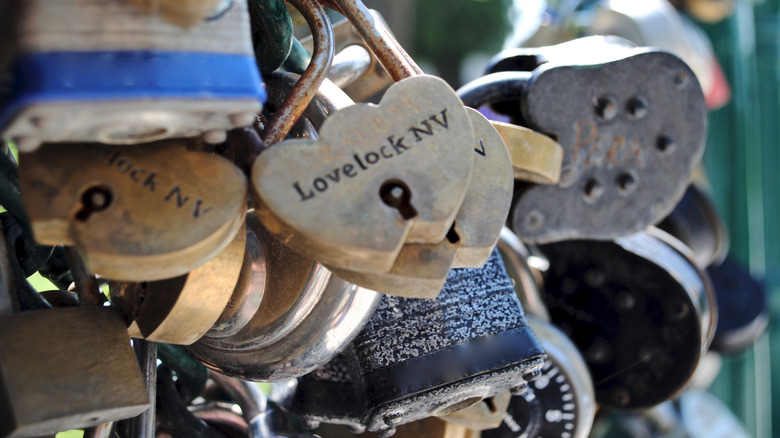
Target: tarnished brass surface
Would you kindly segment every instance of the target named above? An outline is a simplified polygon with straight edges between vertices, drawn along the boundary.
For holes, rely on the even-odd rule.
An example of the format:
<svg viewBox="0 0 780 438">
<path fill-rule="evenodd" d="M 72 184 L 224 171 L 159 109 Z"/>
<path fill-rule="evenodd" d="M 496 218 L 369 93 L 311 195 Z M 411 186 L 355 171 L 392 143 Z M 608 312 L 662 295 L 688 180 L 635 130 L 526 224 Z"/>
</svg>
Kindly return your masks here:
<svg viewBox="0 0 780 438">
<path fill-rule="evenodd" d="M 150 14 L 157 15 L 171 23 L 186 28 L 193 26 L 201 22 L 211 14 L 222 0 L 125 0 Z"/>
<path fill-rule="evenodd" d="M 131 337 L 142 338 L 152 341 L 187 345 L 193 343 L 209 330 L 225 310 L 237 284 L 244 258 L 246 234 L 242 226 L 231 243 L 216 256 L 203 265 L 182 276 L 166 280 L 133 284 L 121 283 L 119 287 L 111 290 L 111 294 L 129 294 L 132 301 L 142 301 L 135 314 L 135 319 L 127 329 Z"/>
<path fill-rule="evenodd" d="M 438 244 L 431 245 L 419 244 L 407 244 L 402 247 L 391 270 L 385 273 L 370 273 L 342 270 L 332 268 L 335 274 L 348 281 L 378 292 L 398 296 L 417 298 L 435 298 L 443 287 L 455 256 L 458 246 L 445 239 Z"/>
<path fill-rule="evenodd" d="M 507 409 L 512 396 L 510 392 L 506 391 L 472 405 L 462 410 L 438 417 L 446 422 L 456 424 L 472 430 L 482 430 L 495 428 L 499 426 L 507 412 Z"/>
<path fill-rule="evenodd" d="M 475 110 L 467 108 L 475 135 L 474 158 L 474 169 L 469 187 L 455 221 L 455 229 L 460 239 L 460 244 L 452 267 L 481 267 L 487 260 L 496 244 L 511 207 L 513 189 L 512 170 L 513 162 L 500 134 L 485 117 Z"/>
<path fill-rule="evenodd" d="M 0 394 L 0 436 L 32 436 L 51 435 L 64 430 L 85 428 L 138 415 L 149 407 L 149 400 L 123 320 L 117 310 L 109 307 L 84 306 L 49 310 L 30 311 L 0 317 L 0 358 L 3 387 Z"/>
<path fill-rule="evenodd" d="M 468 114 L 450 87 L 441 78 L 418 76 L 397 83 L 390 87 L 379 105 L 359 104 L 345 108 L 331 115 L 322 126 L 319 141 L 289 140 L 262 153 L 253 166 L 252 181 L 254 200 L 263 224 L 281 240 L 295 250 L 334 267 L 367 272 L 389 271 L 403 243 L 437 243 L 444 239 L 464 198 L 470 179 L 473 163 L 473 133 Z M 399 208 L 394 208 L 383 201 L 381 190 L 400 187 Z"/>
<path fill-rule="evenodd" d="M 435 298 L 443 286 L 450 267 L 480 267 L 484 264 L 495 246 L 511 205 L 513 182 L 510 160 L 502 139 L 484 116 L 471 108 L 467 108 L 476 138 L 474 146 L 468 153 L 474 155 L 474 170 L 463 202 L 457 214 L 453 227 L 453 232 L 437 244 L 404 244 L 389 272 L 365 273 L 331 268 L 342 278 L 367 288 L 392 295 L 421 298 Z"/>
<path fill-rule="evenodd" d="M 230 243 L 243 221 L 246 208 L 246 178 L 237 167 L 222 157 L 187 150 L 182 140 L 171 140 L 125 148 L 93 144 L 46 144 L 35 152 L 20 157 L 20 185 L 38 243 L 76 245 L 91 272 L 116 280 L 133 281 L 161 280 L 185 274 L 213 257 Z"/>
<path fill-rule="evenodd" d="M 510 155 L 515 179 L 527 181 L 539 184 L 555 184 L 559 182 L 564 149 L 554 140 L 545 135 L 517 125 L 495 121 L 490 121 L 504 140 Z"/>
</svg>

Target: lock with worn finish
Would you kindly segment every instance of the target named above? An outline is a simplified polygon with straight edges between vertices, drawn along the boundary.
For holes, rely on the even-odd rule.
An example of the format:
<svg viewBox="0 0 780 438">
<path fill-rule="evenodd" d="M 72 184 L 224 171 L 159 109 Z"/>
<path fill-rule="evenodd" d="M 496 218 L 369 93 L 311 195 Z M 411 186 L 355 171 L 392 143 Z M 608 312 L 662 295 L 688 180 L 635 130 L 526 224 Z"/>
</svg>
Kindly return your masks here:
<svg viewBox="0 0 780 438">
<path fill-rule="evenodd" d="M 443 287 L 451 267 L 478 267 L 484 264 L 495 246 L 498 236 L 508 214 L 512 196 L 511 162 L 503 141 L 489 121 L 475 110 L 468 108 L 468 113 L 477 139 L 470 153 L 474 154 L 474 168 L 465 197 L 455 218 L 452 229 L 444 240 L 437 244 L 406 244 L 400 250 L 390 271 L 386 273 L 365 273 L 334 269 L 337 274 L 345 279 L 388 294 L 420 298 L 434 298 Z"/>
<path fill-rule="evenodd" d="M 362 420 L 368 429 L 386 436 L 397 426 L 432 415 L 445 415 L 462 409 L 509 389 L 522 390 L 528 382 L 537 378 L 544 359 L 544 351 L 527 325 L 524 314 L 498 254 L 495 250 L 484 267 L 475 269 L 453 269 L 444 288 L 435 301 L 385 296 L 369 322 L 347 351 L 354 361 L 354 379 L 366 406 Z"/>
<path fill-rule="evenodd" d="M 13 279 L 14 275 L 4 237 L 0 241 L 0 272 L 2 279 L 0 306 L 0 387 L 0 433 L 4 436 L 41 436 L 71 429 L 88 427 L 137 415 L 149 407 L 149 399 L 120 313 L 113 307 L 84 306 L 54 309 L 18 311 L 19 304 Z"/>
<path fill-rule="evenodd" d="M 363 331 L 346 351 L 326 365 L 299 379 L 291 389 L 279 396 L 280 402 L 313 429 L 322 423 L 342 425 L 359 432 L 366 428 L 383 436 L 391 435 L 396 427 L 433 415 L 442 417 L 484 403 L 488 411 L 499 410 L 499 406 L 490 409 L 488 400 L 508 390 L 522 391 L 529 381 L 537 378 L 545 353 L 526 324 L 522 309 L 496 251 L 481 269 L 453 269 L 444 288 L 436 299 L 415 299 L 385 296 Z M 484 413 L 476 412 L 478 407 L 460 418 L 459 425 L 468 420 L 477 425 L 485 425 Z"/>
<path fill-rule="evenodd" d="M 111 279 L 128 281 L 161 280 L 180 276 L 203 264 L 221 251 L 234 239 L 243 222 L 246 209 L 246 178 L 236 166 L 220 156 L 188 150 L 184 141 L 177 139 L 126 148 L 118 148 L 97 144 L 44 145 L 37 151 L 21 155 L 20 178 L 21 189 L 36 241 L 51 245 L 63 244 L 76 246 L 82 254 L 90 271 Z"/>
<path fill-rule="evenodd" d="M 253 186 L 258 213 L 268 228 L 293 248 L 321 261 L 354 282 L 383 291 L 378 285 L 385 284 L 390 294 L 405 288 L 375 277 L 418 278 L 425 282 L 430 273 L 410 271 L 407 276 L 397 270 L 401 268 L 409 269 L 409 263 L 396 263 L 404 245 L 426 245 L 426 248 L 406 248 L 405 258 L 410 261 L 430 259 L 440 266 L 430 285 L 424 285 L 427 295 L 435 294 L 452 262 L 454 252 L 453 223 L 466 194 L 473 167 L 474 134 L 468 113 L 451 88 L 438 78 L 419 76 L 419 70 L 394 46 L 395 42 L 375 26 L 370 14 L 359 2 L 344 2 L 339 6 L 360 32 L 371 32 L 370 38 L 363 37 L 395 79 L 405 78 L 389 88 L 378 105 L 358 104 L 344 108 L 329 117 L 321 128 L 317 142 L 294 140 L 260 154 L 253 170 Z M 360 209 L 360 221 L 355 223 L 353 210 Z M 329 234 L 320 233 L 325 218 Z M 300 167 L 301 162 L 312 164 Z"/>
<path fill-rule="evenodd" d="M 209 142 L 222 142 L 225 130 L 252 124 L 265 98 L 265 91 L 254 60 L 246 0 L 233 0 L 221 15 L 185 30 L 124 1 L 110 0 L 73 0 L 52 2 L 35 0 L 28 3 L 20 18 L 19 50 L 12 67 L 14 84 L 6 106 L 0 114 L 0 129 L 4 138 L 13 140 L 22 151 L 32 151 L 45 142 L 98 142 L 110 144 L 140 144 L 171 137 L 189 137 L 201 135 Z M 152 3 L 134 0 L 136 4 L 167 7 L 177 5 L 186 10 L 197 1 Z"/>
<path fill-rule="evenodd" d="M 706 111 L 702 91 L 691 69 L 676 56 L 647 48 L 633 48 L 624 40 L 614 37 L 589 37 L 552 47 L 528 49 L 495 62 L 489 75 L 481 78 L 486 90 L 480 97 L 480 103 L 505 102 L 514 121 L 553 137 L 564 149 L 560 182 L 556 185 L 533 185 L 518 193 L 511 220 L 512 228 L 525 242 L 544 243 L 567 239 L 608 239 L 635 233 L 659 221 L 671 211 L 682 196 L 694 169 L 703 154 L 706 123 Z"/>
<path fill-rule="evenodd" d="M 240 274 L 247 271 L 249 267 L 244 268 L 247 235 L 242 226 L 232 242 L 216 256 L 203 265 L 184 275 L 166 280 L 137 283 L 112 282 L 110 289 L 112 302 L 120 306 L 132 322 L 128 329 L 131 337 L 175 344 L 191 344 L 205 334 L 227 310 L 235 290 L 238 286 Z M 242 300 L 238 305 L 247 304 Z"/>
<path fill-rule="evenodd" d="M 601 406 L 619 409 L 641 409 L 657 405 L 678 393 L 688 382 L 702 355 L 710 345 L 714 333 L 716 318 L 714 295 L 708 279 L 690 258 L 689 250 L 668 234 L 652 228 L 648 231 L 617 239 L 613 242 L 593 241 L 566 241 L 542 246 L 541 251 L 551 260 L 542 296 L 549 310 L 552 322 L 567 334 L 582 352 L 595 383 L 596 399 Z"/>
</svg>

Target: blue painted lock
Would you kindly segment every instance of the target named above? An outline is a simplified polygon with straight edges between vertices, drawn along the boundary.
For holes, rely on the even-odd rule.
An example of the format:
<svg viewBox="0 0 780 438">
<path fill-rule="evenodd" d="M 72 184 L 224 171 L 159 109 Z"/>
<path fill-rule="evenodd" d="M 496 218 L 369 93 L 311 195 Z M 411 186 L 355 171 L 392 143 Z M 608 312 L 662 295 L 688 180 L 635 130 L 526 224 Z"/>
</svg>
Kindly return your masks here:
<svg viewBox="0 0 780 438">
<path fill-rule="evenodd" d="M 22 151 L 34 150 L 43 142 L 73 142 L 94 141 L 111 144 L 139 144 L 172 137 L 189 137 L 203 135 L 207 141 L 219 142 L 227 129 L 252 124 L 266 98 L 266 91 L 255 62 L 246 0 L 233 0 L 227 9 L 195 26 L 185 29 L 169 23 L 158 16 L 148 14 L 123 0 L 30 0 L 20 17 L 17 55 L 10 67 L 13 83 L 8 96 L 0 102 L 0 129 L 4 138 L 15 141 Z"/>
</svg>

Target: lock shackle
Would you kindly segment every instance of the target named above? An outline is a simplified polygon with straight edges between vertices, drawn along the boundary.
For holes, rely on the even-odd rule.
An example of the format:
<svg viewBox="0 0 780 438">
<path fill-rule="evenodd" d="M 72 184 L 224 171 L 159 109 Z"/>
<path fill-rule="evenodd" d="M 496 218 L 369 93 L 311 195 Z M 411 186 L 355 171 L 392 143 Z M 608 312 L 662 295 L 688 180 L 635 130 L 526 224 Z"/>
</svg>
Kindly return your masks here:
<svg viewBox="0 0 780 438">
<path fill-rule="evenodd" d="M 504 101 L 523 100 L 525 91 L 529 82 L 532 77 L 532 72 L 520 71 L 509 71 L 488 74 L 472 81 L 464 85 L 455 92 L 465 105 L 474 108 L 478 108 L 484 105 Z"/>
<path fill-rule="evenodd" d="M 419 67 L 392 35 L 383 22 L 371 13 L 360 0 L 333 0 L 340 11 L 355 27 L 371 50 L 390 75 L 395 82 L 405 78 L 424 74 Z"/>
<path fill-rule="evenodd" d="M 532 315 L 546 322 L 551 322 L 550 315 L 542 299 L 538 284 L 528 263 L 530 252 L 519 238 L 506 226 L 502 228 L 497 246 L 508 273 L 512 279 L 518 296 L 524 309 L 528 315 Z"/>
<path fill-rule="evenodd" d="M 277 143 L 284 139 L 317 92 L 332 62 L 334 54 L 334 38 L 331 24 L 323 8 L 315 0 L 290 0 L 291 4 L 299 10 L 306 20 L 312 31 L 314 42 L 314 52 L 311 61 L 302 75 L 269 122 L 262 135 L 263 142 L 267 145 Z"/>
</svg>

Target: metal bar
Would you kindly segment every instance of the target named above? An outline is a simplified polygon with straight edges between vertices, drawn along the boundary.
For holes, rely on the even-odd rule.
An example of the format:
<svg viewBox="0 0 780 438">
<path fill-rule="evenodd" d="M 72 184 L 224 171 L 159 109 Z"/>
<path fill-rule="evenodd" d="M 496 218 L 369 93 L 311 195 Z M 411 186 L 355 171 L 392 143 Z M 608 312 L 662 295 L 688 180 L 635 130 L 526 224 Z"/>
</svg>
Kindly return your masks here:
<svg viewBox="0 0 780 438">
<path fill-rule="evenodd" d="M 405 78 L 419 75 L 421 70 L 401 47 L 388 31 L 370 12 L 360 0 L 334 0 L 343 14 L 347 17 L 360 34 L 380 62 L 388 72 L 395 82 Z"/>
<path fill-rule="evenodd" d="M 81 257 L 75 247 L 70 246 L 65 248 L 66 257 L 75 283 L 75 291 L 79 298 L 80 305 L 89 305 L 102 306 L 106 297 L 101 292 L 96 278 L 90 274 Z"/>
<path fill-rule="evenodd" d="M 289 0 L 289 2 L 301 12 L 311 29 L 314 41 L 314 53 L 308 66 L 281 106 L 274 114 L 262 135 L 263 142 L 267 145 L 271 145 L 284 139 L 292 127 L 297 121 L 316 93 L 320 85 L 325 78 L 334 56 L 334 47 L 332 27 L 328 18 L 323 8 L 313 0 Z"/>
</svg>

